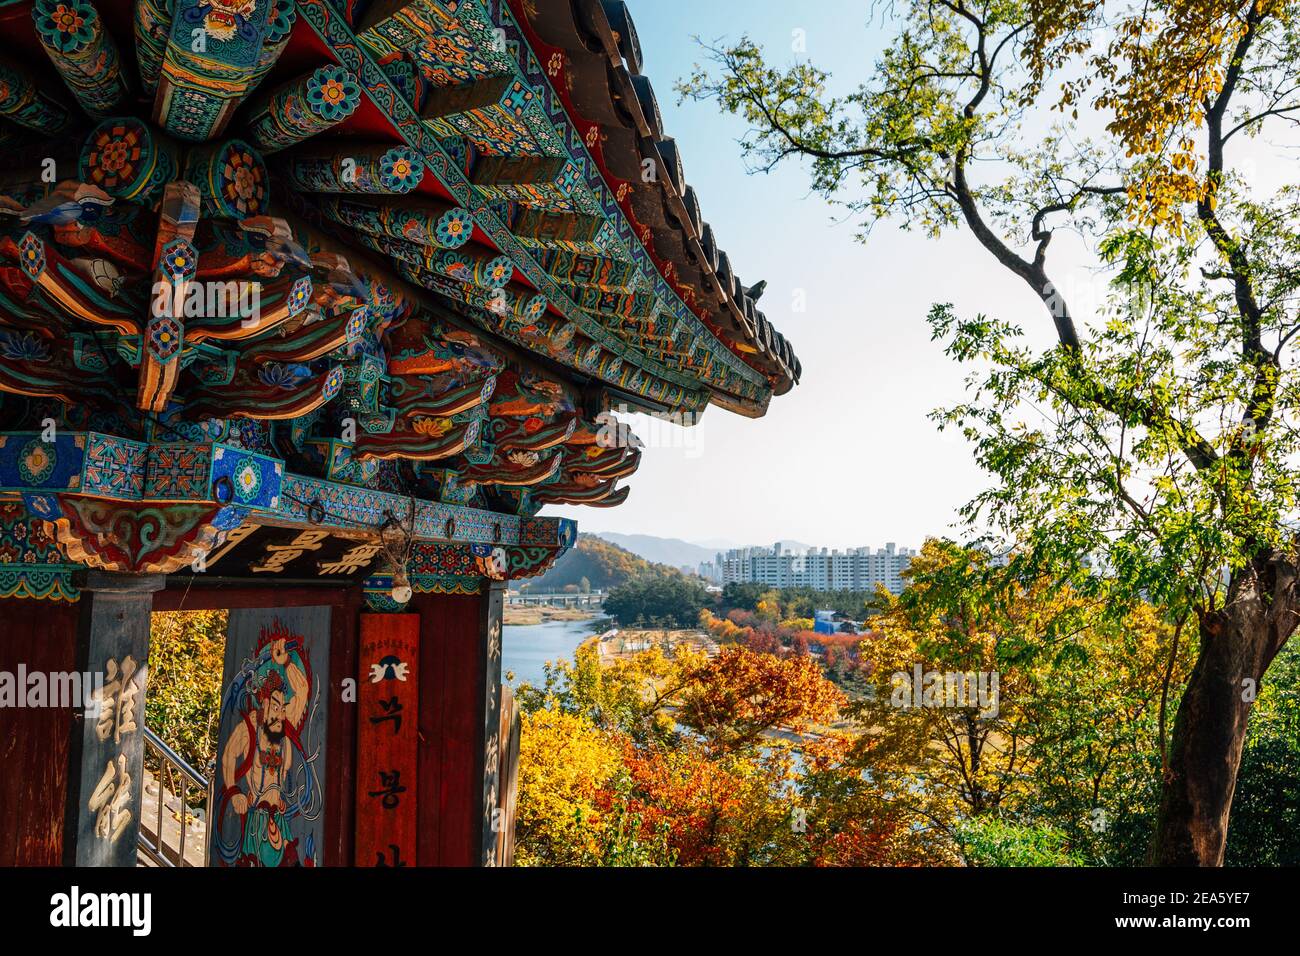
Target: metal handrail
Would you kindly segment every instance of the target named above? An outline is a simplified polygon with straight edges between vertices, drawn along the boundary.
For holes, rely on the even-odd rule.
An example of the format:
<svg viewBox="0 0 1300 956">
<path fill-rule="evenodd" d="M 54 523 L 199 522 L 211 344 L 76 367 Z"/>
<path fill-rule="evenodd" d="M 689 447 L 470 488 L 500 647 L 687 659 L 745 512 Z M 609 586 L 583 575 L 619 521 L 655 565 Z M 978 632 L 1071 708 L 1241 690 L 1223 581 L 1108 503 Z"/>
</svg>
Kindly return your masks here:
<svg viewBox="0 0 1300 956">
<path fill-rule="evenodd" d="M 190 866 L 185 857 L 186 836 L 190 826 L 190 813 L 188 800 L 191 784 L 204 794 L 204 820 L 210 825 L 212 798 L 212 788 L 209 779 L 189 765 L 186 761 L 146 726 L 143 730 L 146 752 L 155 755 L 158 760 L 158 773 L 155 780 L 158 790 L 154 835 L 156 843 L 147 836 L 143 825 L 138 828 L 138 847 L 140 855 L 157 866 L 172 867 Z M 172 794 L 179 801 L 180 811 L 178 844 L 175 848 L 175 858 L 170 857 L 172 850 L 163 836 L 163 818 L 169 779 L 180 786 Z M 208 842 L 203 840 L 203 866 L 207 866 Z"/>
<path fill-rule="evenodd" d="M 208 785 L 208 781 L 201 773 L 190 766 L 182 757 L 146 726 L 144 732 L 145 739 L 183 774 L 187 776 L 200 787 L 206 789 Z"/>
</svg>

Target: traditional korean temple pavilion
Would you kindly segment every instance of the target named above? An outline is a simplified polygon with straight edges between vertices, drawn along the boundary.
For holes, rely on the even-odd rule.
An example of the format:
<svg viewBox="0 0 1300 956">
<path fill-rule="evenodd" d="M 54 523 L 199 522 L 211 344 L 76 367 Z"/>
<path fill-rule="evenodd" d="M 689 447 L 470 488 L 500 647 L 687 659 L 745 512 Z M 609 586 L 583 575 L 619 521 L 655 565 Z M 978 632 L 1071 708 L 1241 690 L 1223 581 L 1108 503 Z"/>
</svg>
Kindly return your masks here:
<svg viewBox="0 0 1300 956">
<path fill-rule="evenodd" d="M 230 610 L 207 851 L 210 866 L 489 864 L 502 861 L 507 759 L 518 727 L 502 717 L 501 614 L 506 582 L 539 574 L 575 541 L 574 522 L 538 514 L 547 504 L 617 506 L 642 452 L 610 413 L 623 408 L 693 420 L 711 404 L 754 419 L 800 378 L 799 360 L 758 308 L 714 234 L 661 119 L 627 5 L 612 0 L 0 0 L 0 778 L 0 864 L 136 865 L 141 827 L 151 611 Z M 89 704 L 55 704 L 56 684 L 79 677 Z"/>
</svg>

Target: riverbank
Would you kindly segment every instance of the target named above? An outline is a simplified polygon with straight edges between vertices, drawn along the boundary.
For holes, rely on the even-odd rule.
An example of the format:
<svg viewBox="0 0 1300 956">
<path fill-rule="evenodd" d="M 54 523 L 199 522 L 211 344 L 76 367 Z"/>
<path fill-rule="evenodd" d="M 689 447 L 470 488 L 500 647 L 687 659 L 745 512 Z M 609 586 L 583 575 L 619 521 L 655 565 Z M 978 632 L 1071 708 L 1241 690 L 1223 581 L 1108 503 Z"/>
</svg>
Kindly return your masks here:
<svg viewBox="0 0 1300 956">
<path fill-rule="evenodd" d="M 718 643 L 704 631 L 697 629 L 622 629 L 614 628 L 602 636 L 600 643 L 601 658 L 603 662 L 626 658 L 646 650 L 657 647 L 670 657 L 677 648 L 684 646 L 703 651 L 710 657 L 717 656 Z"/>
<path fill-rule="evenodd" d="M 591 620 L 599 616 L 599 613 L 585 608 L 552 607 L 544 605 L 519 606 L 507 604 L 503 610 L 503 625 L 528 626 L 554 621 L 582 621 Z"/>
</svg>

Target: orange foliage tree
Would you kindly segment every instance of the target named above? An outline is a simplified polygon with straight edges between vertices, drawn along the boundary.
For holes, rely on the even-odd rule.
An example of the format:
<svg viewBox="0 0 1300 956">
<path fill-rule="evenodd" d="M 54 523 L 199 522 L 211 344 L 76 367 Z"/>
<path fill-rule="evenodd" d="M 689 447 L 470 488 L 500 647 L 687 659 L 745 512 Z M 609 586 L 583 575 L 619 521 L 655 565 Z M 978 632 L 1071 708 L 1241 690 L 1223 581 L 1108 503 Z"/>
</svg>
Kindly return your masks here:
<svg viewBox="0 0 1300 956">
<path fill-rule="evenodd" d="M 544 686 L 519 689 L 524 725 L 519 794 L 518 861 L 530 865 L 851 865 L 920 862 L 919 852 L 905 824 L 894 817 L 849 758 L 848 741 L 829 729 L 846 700 L 810 658 L 770 656 L 733 644 L 714 657 L 682 647 L 671 658 L 654 649 L 604 666 L 592 642 L 570 661 L 548 666 Z"/>
<path fill-rule="evenodd" d="M 737 646 L 724 647 L 719 655 L 694 669 L 682 695 L 681 720 L 704 735 L 718 749 L 735 750 L 756 745 L 764 735 L 779 728 L 798 733 L 815 724 L 832 722 L 845 700 L 844 695 L 823 677 L 819 666 L 809 658 L 793 657 L 785 659 L 753 652 Z"/>
</svg>

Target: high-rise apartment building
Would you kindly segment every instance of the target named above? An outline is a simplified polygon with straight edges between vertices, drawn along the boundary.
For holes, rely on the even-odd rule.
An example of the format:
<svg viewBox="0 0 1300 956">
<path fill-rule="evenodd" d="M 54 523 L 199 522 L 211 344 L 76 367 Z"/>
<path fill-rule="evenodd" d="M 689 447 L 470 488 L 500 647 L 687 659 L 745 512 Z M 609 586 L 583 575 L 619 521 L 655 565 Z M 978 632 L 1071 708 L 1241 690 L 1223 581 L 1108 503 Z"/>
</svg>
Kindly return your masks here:
<svg viewBox="0 0 1300 956">
<path fill-rule="evenodd" d="M 782 548 L 779 544 L 771 548 L 753 547 L 719 552 L 714 561 L 700 564 L 700 575 L 719 584 L 738 583 L 758 583 L 777 588 L 804 587 L 822 591 L 845 590 L 872 591 L 879 583 L 894 594 L 900 593 L 903 586 L 902 574 L 917 552 L 913 549 L 899 548 L 892 541 L 882 549 L 873 550 L 866 547 L 844 550 L 813 549 L 798 551 Z"/>
</svg>

